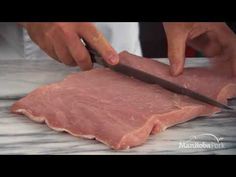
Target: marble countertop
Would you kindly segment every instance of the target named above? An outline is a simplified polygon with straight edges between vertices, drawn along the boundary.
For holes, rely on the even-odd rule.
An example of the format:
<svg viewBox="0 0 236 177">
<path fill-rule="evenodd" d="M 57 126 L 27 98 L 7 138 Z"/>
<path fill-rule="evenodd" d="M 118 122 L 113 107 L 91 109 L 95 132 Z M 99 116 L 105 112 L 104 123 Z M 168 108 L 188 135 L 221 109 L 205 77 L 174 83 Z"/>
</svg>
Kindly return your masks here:
<svg viewBox="0 0 236 177">
<path fill-rule="evenodd" d="M 106 146 L 94 140 L 83 139 L 74 137 L 66 133 L 53 131 L 44 124 L 39 124 L 34 122 L 23 116 L 16 115 L 9 112 L 9 108 L 14 102 L 39 86 L 61 80 L 70 73 L 79 71 L 79 68 L 71 68 L 50 60 L 37 61 L 15 60 L 0 60 L 0 154 L 236 154 L 236 113 L 224 112 L 215 114 L 212 118 L 202 117 L 174 126 L 159 134 L 150 136 L 144 145 L 123 151 L 115 151 L 110 149 Z M 206 65 L 206 59 L 188 59 L 187 66 Z M 236 100 L 231 99 L 228 104 L 236 107 Z M 164 58 L 160 61 L 166 61 Z M 221 139 L 218 143 L 219 137 Z"/>
</svg>

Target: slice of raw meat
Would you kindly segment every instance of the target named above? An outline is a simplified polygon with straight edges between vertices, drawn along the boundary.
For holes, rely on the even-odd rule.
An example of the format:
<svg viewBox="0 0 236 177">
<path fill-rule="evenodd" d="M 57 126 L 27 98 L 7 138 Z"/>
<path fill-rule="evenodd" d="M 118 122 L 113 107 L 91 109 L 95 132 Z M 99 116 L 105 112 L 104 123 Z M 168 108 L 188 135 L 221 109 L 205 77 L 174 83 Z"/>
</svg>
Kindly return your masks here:
<svg viewBox="0 0 236 177">
<path fill-rule="evenodd" d="M 219 100 L 224 102 L 227 101 L 224 97 L 224 95 L 222 91 L 223 95 L 219 94 L 223 86 L 228 85 L 230 83 L 236 84 L 236 77 L 234 77 L 231 67 L 224 67 L 223 63 L 219 63 L 220 67 L 216 66 L 212 67 L 185 68 L 185 70 L 183 74 L 177 77 L 173 77 L 170 75 L 169 68 L 166 64 L 161 63 L 154 60 L 146 59 L 124 52 L 120 54 L 122 59 L 121 62 L 127 64 L 135 68 L 142 70 L 151 74 L 159 76 L 168 80 L 175 83 L 208 96 Z M 225 70 L 222 72 L 222 68 Z"/>
<path fill-rule="evenodd" d="M 14 104 L 11 109 L 12 112 L 24 114 L 33 120 L 39 122 L 44 122 L 53 129 L 60 131 L 65 131 L 75 136 L 87 138 L 94 138 L 114 149 L 124 149 L 143 144 L 150 134 L 160 132 L 173 125 L 189 120 L 198 116 L 209 115 L 216 111 L 213 107 L 184 96 L 170 92 L 156 85 L 150 85 L 107 69 L 96 69 L 69 75 L 66 79 L 61 82 L 41 87 L 32 92 L 27 96 Z M 224 102 L 229 98 L 236 96 L 236 84 L 235 79 L 228 74 L 222 75 L 217 75 L 217 71 L 208 68 L 202 69 L 189 69 L 184 72 L 183 76 L 175 78 L 170 77 L 167 66 L 156 61 L 148 60 L 124 52 L 120 54 L 122 61 L 151 73 L 161 75 L 165 78 L 181 84 Z"/>
</svg>

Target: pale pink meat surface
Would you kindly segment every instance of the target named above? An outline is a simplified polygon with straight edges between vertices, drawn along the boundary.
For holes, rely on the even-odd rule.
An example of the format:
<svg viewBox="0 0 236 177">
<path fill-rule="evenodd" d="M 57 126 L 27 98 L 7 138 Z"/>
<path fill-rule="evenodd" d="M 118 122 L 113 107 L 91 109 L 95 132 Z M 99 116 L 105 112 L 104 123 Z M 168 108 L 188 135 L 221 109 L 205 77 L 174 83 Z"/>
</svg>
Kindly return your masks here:
<svg viewBox="0 0 236 177">
<path fill-rule="evenodd" d="M 75 136 L 87 138 L 94 138 L 114 149 L 127 149 L 131 147 L 143 144 L 150 134 L 154 134 L 163 131 L 167 128 L 176 124 L 190 120 L 198 116 L 209 115 L 219 110 L 203 103 L 181 95 L 170 92 L 156 85 L 151 85 L 112 71 L 109 69 L 99 69 L 72 74 L 67 77 L 61 82 L 48 85 L 37 89 L 15 103 L 11 109 L 12 112 L 26 115 L 31 119 L 38 122 L 46 122 L 50 128 L 60 131 L 65 131 Z M 169 74 L 168 66 L 157 61 L 145 59 L 130 54 L 126 52 L 120 53 L 121 62 L 128 63 L 133 66 L 155 75 L 157 75 L 204 94 L 225 103 L 227 99 L 236 96 L 236 80 L 228 73 L 219 75 L 217 71 L 211 68 L 196 68 L 186 69 L 183 75 L 176 78 L 171 77 Z"/>
</svg>

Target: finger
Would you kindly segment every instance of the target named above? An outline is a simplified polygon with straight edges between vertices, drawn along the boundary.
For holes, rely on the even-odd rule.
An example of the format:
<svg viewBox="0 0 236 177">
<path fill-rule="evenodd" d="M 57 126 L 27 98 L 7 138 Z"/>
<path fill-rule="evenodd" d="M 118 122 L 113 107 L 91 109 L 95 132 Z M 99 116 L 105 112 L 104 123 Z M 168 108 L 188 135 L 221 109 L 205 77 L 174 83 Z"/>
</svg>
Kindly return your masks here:
<svg viewBox="0 0 236 177">
<path fill-rule="evenodd" d="M 42 36 L 38 37 L 38 35 L 34 33 L 35 31 L 36 30 L 31 30 L 27 28 L 28 30 L 28 34 L 33 42 L 35 42 L 39 47 L 41 49 L 49 56 L 54 59 L 55 59 L 60 62 L 61 62 L 58 58 L 54 50 L 54 47 L 53 47 L 51 39 L 47 38 L 49 37 Z"/>
<path fill-rule="evenodd" d="M 82 43 L 79 37 L 76 33 L 68 33 L 66 37 L 66 44 L 73 58 L 78 65 L 82 70 L 87 70 L 92 69 L 93 64 L 92 64 L 90 55 L 85 47 Z"/>
<path fill-rule="evenodd" d="M 182 35 L 176 35 L 175 37 L 167 35 L 168 49 L 168 57 L 170 61 L 170 71 L 173 76 L 177 76 L 183 72 L 184 65 L 185 59 L 186 40 L 186 37 Z"/>
<path fill-rule="evenodd" d="M 98 31 L 94 25 L 90 23 L 85 23 L 85 25 L 83 25 L 83 30 L 81 30 L 79 31 L 79 35 L 93 48 L 103 57 L 105 61 L 112 65 L 114 65 L 118 63 L 119 61 L 119 57 L 117 53 L 109 43 L 100 31 Z"/>
<path fill-rule="evenodd" d="M 52 41 L 46 38 L 44 38 L 40 43 L 39 41 L 38 45 L 47 55 L 56 60 L 59 62 L 61 62 L 61 61 L 56 54 L 53 46 Z"/>
<path fill-rule="evenodd" d="M 69 66 L 76 66 L 77 64 L 70 53 L 66 45 L 64 40 L 60 40 L 60 37 L 57 37 L 59 38 L 55 41 L 53 43 L 54 50 L 59 60 L 63 63 Z"/>
</svg>

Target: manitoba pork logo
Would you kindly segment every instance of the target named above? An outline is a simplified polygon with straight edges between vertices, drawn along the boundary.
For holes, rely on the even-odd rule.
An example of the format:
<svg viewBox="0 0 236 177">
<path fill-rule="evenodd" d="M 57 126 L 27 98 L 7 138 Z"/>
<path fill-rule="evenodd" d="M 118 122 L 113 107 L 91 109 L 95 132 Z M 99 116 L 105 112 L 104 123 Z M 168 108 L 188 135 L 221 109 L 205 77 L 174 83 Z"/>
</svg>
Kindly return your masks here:
<svg viewBox="0 0 236 177">
<path fill-rule="evenodd" d="M 204 134 L 195 135 L 190 137 L 187 141 L 183 141 L 179 142 L 179 148 L 186 149 L 215 149 L 224 148 L 224 146 L 223 142 L 222 142 L 224 138 L 220 137 L 217 137 L 216 135 L 208 133 L 204 133 Z"/>
</svg>

